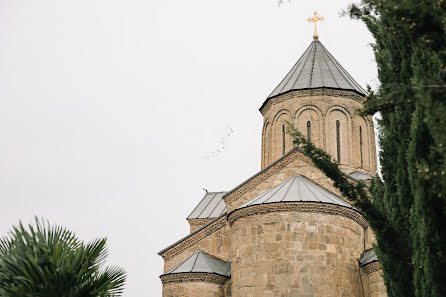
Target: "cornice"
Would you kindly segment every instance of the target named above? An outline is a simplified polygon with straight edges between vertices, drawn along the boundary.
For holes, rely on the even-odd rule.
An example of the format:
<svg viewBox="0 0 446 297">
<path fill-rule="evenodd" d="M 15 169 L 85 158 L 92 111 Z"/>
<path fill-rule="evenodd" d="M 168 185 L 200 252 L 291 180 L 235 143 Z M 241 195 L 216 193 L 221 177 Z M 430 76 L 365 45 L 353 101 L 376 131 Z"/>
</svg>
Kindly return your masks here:
<svg viewBox="0 0 446 297">
<path fill-rule="evenodd" d="M 367 264 L 363 266 L 364 271 L 368 274 L 370 274 L 370 273 L 382 270 L 382 268 L 378 261 L 374 261 L 372 262 Z"/>
<path fill-rule="evenodd" d="M 245 217 L 270 213 L 275 212 L 301 212 L 318 213 L 341 216 L 351 219 L 365 229 L 368 225 L 361 213 L 353 209 L 337 205 L 317 202 L 275 202 L 277 203 L 272 203 L 249 206 L 244 208 L 237 209 L 228 214 L 228 221 L 231 226 L 238 220 Z"/>
<path fill-rule="evenodd" d="M 226 218 L 226 214 L 225 214 L 217 218 L 209 223 L 198 229 L 189 235 L 181 239 L 175 243 L 170 246 L 159 252 L 159 255 L 166 261 L 172 258 L 180 253 L 186 249 L 192 246 L 204 238 L 226 226 L 227 222 Z"/>
<path fill-rule="evenodd" d="M 161 275 L 160 278 L 163 284 L 170 283 L 174 283 L 195 282 L 203 282 L 219 284 L 224 284 L 229 278 L 225 276 L 217 274 L 209 273 L 189 272 L 184 273 L 180 273 Z"/>
<path fill-rule="evenodd" d="M 195 227 L 202 226 L 209 223 L 215 219 L 216 218 L 201 218 L 197 219 L 187 219 L 191 227 Z"/>
<path fill-rule="evenodd" d="M 263 116 L 267 113 L 271 106 L 294 98 L 310 97 L 315 96 L 322 96 L 333 97 L 348 98 L 364 104 L 366 97 L 361 95 L 356 92 L 351 90 L 347 90 L 326 88 L 315 88 L 317 89 L 312 89 L 292 90 L 274 97 L 268 98 L 259 109 Z"/>
</svg>

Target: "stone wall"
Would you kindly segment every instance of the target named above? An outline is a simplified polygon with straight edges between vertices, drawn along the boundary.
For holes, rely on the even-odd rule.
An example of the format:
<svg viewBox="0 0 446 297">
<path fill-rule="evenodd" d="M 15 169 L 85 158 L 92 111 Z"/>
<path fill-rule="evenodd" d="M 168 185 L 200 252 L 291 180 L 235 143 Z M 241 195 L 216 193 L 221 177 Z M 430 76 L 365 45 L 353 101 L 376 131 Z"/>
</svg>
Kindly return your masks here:
<svg viewBox="0 0 446 297">
<path fill-rule="evenodd" d="M 371 272 L 368 276 L 369 293 L 369 297 L 387 297 L 386 289 L 381 273 L 382 275 L 382 270 L 378 270 L 378 271 Z"/>
<path fill-rule="evenodd" d="M 271 99 L 262 110 L 264 121 L 262 133 L 262 168 L 266 167 L 292 149 L 292 139 L 283 129 L 287 121 L 294 124 L 306 137 L 310 131 L 312 142 L 327 151 L 336 159 L 337 158 L 336 121 L 340 122 L 340 162 L 347 173 L 358 170 L 368 174 L 376 173 L 376 156 L 375 139 L 372 118 L 360 116 L 358 112 L 362 107 L 364 98 L 351 91 L 346 91 L 322 89 L 293 91 Z M 307 128 L 310 123 L 310 129 Z"/>
<path fill-rule="evenodd" d="M 199 249 L 203 251 L 226 261 L 231 262 L 231 229 L 227 223 L 225 226 L 218 230 L 213 232 L 206 236 L 206 230 L 203 230 L 204 232 L 203 236 L 197 236 L 201 234 L 194 235 L 197 237 L 195 241 L 193 236 L 187 239 L 192 242 L 186 246 L 178 251 L 175 255 L 171 256 L 165 258 L 164 267 L 164 273 L 179 263 L 185 260 L 193 254 Z M 176 246 L 181 248 L 181 243 Z M 222 220 L 227 220 L 223 216 Z"/>
<path fill-rule="evenodd" d="M 180 282 L 176 283 L 169 283 L 163 284 L 163 288 L 162 297 L 200 297 L 204 296 L 209 297 L 226 297 L 224 294 L 224 287 L 221 285 L 213 283 L 201 282 Z"/>
<path fill-rule="evenodd" d="M 308 297 L 312 296 L 335 297 L 339 296 L 348 297 L 355 297 L 362 296 L 359 274 L 358 260 L 363 250 L 364 231 L 362 227 L 352 220 L 343 217 L 317 213 L 283 212 L 257 215 L 242 218 L 232 224 L 232 297 L 252 297 L 256 296 L 281 297 Z"/>
</svg>

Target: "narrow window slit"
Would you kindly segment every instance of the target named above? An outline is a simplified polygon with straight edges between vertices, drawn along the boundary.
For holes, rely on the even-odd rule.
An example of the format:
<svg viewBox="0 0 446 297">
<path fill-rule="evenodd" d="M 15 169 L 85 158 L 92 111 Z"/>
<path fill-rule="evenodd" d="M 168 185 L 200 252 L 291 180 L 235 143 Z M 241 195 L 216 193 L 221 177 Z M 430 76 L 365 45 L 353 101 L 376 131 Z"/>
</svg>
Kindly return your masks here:
<svg viewBox="0 0 446 297">
<path fill-rule="evenodd" d="M 311 141 L 311 121 L 308 121 L 307 124 L 307 139 L 310 143 Z"/>
<path fill-rule="evenodd" d="M 341 153 L 340 136 L 340 123 L 338 119 L 336 122 L 336 130 L 337 148 L 337 160 L 339 164 L 341 161 Z"/>
</svg>

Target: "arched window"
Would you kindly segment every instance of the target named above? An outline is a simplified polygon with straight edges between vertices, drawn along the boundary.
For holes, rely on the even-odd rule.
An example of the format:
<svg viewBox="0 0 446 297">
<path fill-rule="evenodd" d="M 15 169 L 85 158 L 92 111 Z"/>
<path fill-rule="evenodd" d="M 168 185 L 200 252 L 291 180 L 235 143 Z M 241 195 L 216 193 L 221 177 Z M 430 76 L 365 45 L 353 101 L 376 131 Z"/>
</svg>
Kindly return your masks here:
<svg viewBox="0 0 446 297">
<path fill-rule="evenodd" d="M 362 150 L 363 145 L 362 132 L 362 128 L 360 125 L 359 130 L 359 134 L 360 142 L 359 140 L 360 148 L 360 160 L 361 168 L 363 168 L 363 148 Z"/>
<path fill-rule="evenodd" d="M 282 154 L 284 155 L 286 150 L 285 139 L 285 125 L 282 125 Z"/>
<path fill-rule="evenodd" d="M 268 127 L 267 134 L 267 164 L 271 163 L 270 162 L 271 154 L 271 131 L 270 127 Z"/>
<path fill-rule="evenodd" d="M 310 143 L 311 141 L 311 123 L 309 120 L 307 123 L 307 139 Z"/>
<path fill-rule="evenodd" d="M 341 161 L 341 153 L 340 136 L 340 123 L 338 119 L 336 122 L 336 131 L 337 149 L 337 160 L 339 164 Z"/>
</svg>

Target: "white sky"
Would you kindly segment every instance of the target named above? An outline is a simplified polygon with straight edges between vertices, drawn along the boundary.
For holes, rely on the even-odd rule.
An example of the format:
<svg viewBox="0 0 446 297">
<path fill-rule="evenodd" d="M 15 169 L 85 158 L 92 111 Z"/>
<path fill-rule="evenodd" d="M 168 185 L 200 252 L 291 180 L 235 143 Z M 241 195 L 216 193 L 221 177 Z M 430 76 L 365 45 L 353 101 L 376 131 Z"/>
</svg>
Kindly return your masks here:
<svg viewBox="0 0 446 297">
<path fill-rule="evenodd" d="M 108 237 L 110 253 L 109 263 L 124 267 L 129 275 L 124 297 L 161 296 L 162 259 L 156 253 L 189 233 L 185 218 L 204 195 L 203 187 L 212 191 L 229 190 L 260 170 L 260 141 L 262 118 L 258 108 L 312 41 L 313 26 L 306 21 L 315 9 L 326 18 L 319 27 L 320 39 L 326 47 L 361 85 L 376 84 L 376 67 L 369 43 L 373 40 L 363 24 L 338 15 L 352 1 L 336 0 L 293 1 L 278 7 L 276 0 L 167 0 L 163 1 L 143 0 L 0 0 L 0 234 L 4 235 L 18 221 L 30 222 L 35 215 L 70 228 L 85 242 L 96 237 Z M 223 151 L 215 157 L 205 158 L 217 150 Z M 225 136 L 225 149 L 220 146 Z M 229 127 L 235 131 L 228 137 Z"/>
</svg>

